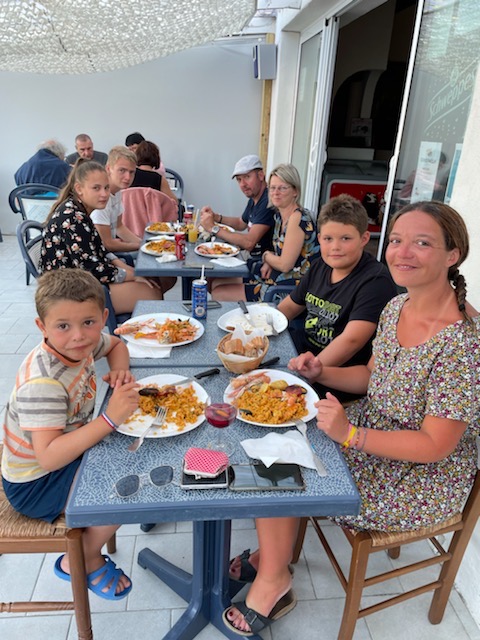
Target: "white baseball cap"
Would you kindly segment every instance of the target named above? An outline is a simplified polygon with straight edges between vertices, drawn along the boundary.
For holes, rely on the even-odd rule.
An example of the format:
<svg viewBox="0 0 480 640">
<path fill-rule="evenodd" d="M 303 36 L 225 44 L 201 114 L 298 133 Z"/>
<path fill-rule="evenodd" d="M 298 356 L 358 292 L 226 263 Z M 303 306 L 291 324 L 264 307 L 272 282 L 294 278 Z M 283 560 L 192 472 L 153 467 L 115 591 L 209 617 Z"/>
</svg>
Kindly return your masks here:
<svg viewBox="0 0 480 640">
<path fill-rule="evenodd" d="M 248 155 L 241 158 L 236 164 L 232 175 L 232 179 L 239 175 L 244 175 L 255 169 L 259 169 L 263 170 L 263 165 L 261 160 L 258 155 Z"/>
</svg>

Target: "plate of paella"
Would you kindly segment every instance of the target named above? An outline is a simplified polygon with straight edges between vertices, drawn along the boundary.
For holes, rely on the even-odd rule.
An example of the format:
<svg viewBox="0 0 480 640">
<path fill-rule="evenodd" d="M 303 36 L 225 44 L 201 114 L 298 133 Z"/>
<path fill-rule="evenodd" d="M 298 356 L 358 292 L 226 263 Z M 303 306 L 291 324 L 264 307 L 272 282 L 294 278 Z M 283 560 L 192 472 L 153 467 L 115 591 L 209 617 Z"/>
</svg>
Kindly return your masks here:
<svg viewBox="0 0 480 640">
<path fill-rule="evenodd" d="M 205 329 L 203 324 L 194 318 L 185 315 L 172 313 L 155 313 L 136 316 L 131 318 L 115 329 L 114 333 L 122 337 L 127 341 L 138 345 L 162 348 L 186 345 L 198 340 L 203 334 Z"/>
<path fill-rule="evenodd" d="M 139 437 L 142 433 L 153 421 L 160 406 L 165 407 L 167 411 L 165 423 L 160 427 L 154 427 L 147 433 L 146 438 L 161 438 L 180 435 L 188 432 L 200 426 L 205 420 L 204 412 L 208 397 L 206 390 L 199 384 L 195 382 L 181 383 L 185 380 L 185 376 L 174 374 L 156 374 L 136 381 L 143 389 L 147 388 L 151 392 L 147 395 L 140 395 L 140 403 L 138 409 L 123 423 L 119 426 L 118 431 L 124 435 Z"/>
</svg>

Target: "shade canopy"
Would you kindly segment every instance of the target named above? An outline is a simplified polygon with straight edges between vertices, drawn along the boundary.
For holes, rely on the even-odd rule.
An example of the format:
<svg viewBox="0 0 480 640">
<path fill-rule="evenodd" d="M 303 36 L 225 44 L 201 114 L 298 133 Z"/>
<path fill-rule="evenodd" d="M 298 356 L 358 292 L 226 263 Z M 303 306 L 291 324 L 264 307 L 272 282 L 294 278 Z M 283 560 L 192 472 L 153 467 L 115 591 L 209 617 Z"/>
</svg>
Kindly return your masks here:
<svg viewBox="0 0 480 640">
<path fill-rule="evenodd" d="M 256 0 L 45 0 L 41 2 L 26 0 L 4 0 L 0 5 L 0 70 L 15 72 L 82 74 L 108 71 L 128 67 L 214 40 L 220 37 L 238 34 L 255 14 Z"/>
</svg>

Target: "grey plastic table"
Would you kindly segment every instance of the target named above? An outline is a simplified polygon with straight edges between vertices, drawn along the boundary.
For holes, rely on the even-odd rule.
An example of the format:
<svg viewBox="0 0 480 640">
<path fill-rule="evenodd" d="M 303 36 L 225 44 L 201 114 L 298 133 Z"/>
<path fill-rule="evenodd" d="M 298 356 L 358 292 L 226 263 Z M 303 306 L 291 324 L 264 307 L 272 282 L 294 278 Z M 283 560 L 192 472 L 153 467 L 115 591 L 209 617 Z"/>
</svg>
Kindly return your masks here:
<svg viewBox="0 0 480 640">
<path fill-rule="evenodd" d="M 132 367 L 158 367 L 163 369 L 188 366 L 219 367 L 223 366 L 215 351 L 219 341 L 227 334 L 217 326 L 217 320 L 225 313 L 233 309 L 239 309 L 236 302 L 222 302 L 222 307 L 218 309 L 209 309 L 206 321 L 201 321 L 205 327 L 205 331 L 201 338 L 190 344 L 172 348 L 170 357 L 161 359 L 149 358 L 132 358 Z M 287 329 L 278 336 L 269 336 L 269 349 L 266 355 L 265 361 L 277 356 L 280 358 L 276 366 L 286 366 L 291 357 L 297 355 L 289 333 Z M 184 309 L 180 301 L 138 301 L 135 307 L 132 316 L 154 313 L 176 313 L 191 316 L 190 312 Z"/>
<path fill-rule="evenodd" d="M 88 451 L 84 456 L 66 510 L 66 519 L 68 527 L 80 527 L 109 524 L 146 523 L 170 521 L 193 521 L 193 574 L 185 572 L 147 548 L 139 552 L 138 564 L 150 570 L 189 603 L 187 609 L 164 638 L 168 640 L 191 640 L 210 622 L 231 639 L 239 638 L 226 628 L 222 620 L 222 612 L 230 603 L 228 580 L 231 520 L 239 518 L 321 515 L 357 514 L 359 507 L 359 496 L 338 446 L 316 429 L 313 420 L 309 425 L 309 435 L 315 448 L 327 467 L 328 475 L 321 478 L 314 470 L 302 469 L 306 487 L 304 492 L 232 492 L 227 489 L 183 491 L 176 483 L 160 488 L 144 485 L 134 497 L 120 500 L 113 492 L 114 483 L 122 476 L 132 473 L 144 473 L 162 464 L 171 464 L 175 467 L 174 482 L 179 483 L 182 458 L 190 446 L 206 447 L 214 429 L 206 422 L 191 432 L 175 437 L 160 439 L 147 439 L 135 455 L 126 450 L 131 438 L 115 432 Z M 239 443 L 242 439 L 266 435 L 268 429 L 237 421 L 225 431 L 234 449 L 231 458 L 231 463 L 245 463 L 250 461 Z M 221 401 L 230 377 L 225 371 L 216 376 L 201 381 L 214 401 Z M 158 373 L 158 369 L 133 370 L 137 377 Z M 194 375 L 200 368 L 183 368 L 180 373 Z M 256 634 L 253 640 L 262 640 Z"/>
<path fill-rule="evenodd" d="M 206 266 L 205 276 L 209 278 L 222 278 L 239 277 L 243 278 L 249 276 L 249 270 L 246 264 L 230 267 L 221 266 L 215 263 L 209 258 L 198 255 L 194 253 L 194 245 L 187 242 L 187 252 L 185 261 L 179 261 L 163 263 L 159 263 L 154 256 L 147 254 L 140 250 L 137 259 L 135 267 L 135 273 L 137 276 L 150 277 L 182 277 L 182 297 L 185 301 L 191 299 L 191 284 L 194 278 L 200 278 L 202 265 Z M 143 241 L 147 241 L 152 238 L 145 237 Z"/>
</svg>

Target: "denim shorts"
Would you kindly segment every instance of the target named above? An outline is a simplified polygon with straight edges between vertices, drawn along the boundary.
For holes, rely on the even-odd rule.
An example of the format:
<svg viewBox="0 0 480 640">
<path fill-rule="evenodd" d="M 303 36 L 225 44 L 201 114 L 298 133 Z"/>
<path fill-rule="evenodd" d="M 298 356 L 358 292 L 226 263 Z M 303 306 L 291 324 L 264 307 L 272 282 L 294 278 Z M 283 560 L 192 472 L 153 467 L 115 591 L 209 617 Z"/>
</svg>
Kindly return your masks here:
<svg viewBox="0 0 480 640">
<path fill-rule="evenodd" d="M 2 478 L 4 490 L 7 498 L 14 509 L 23 515 L 52 523 L 56 518 L 64 512 L 65 507 L 72 483 L 81 461 L 81 457 L 62 468 L 30 482 L 20 483 L 14 483 Z"/>
</svg>

